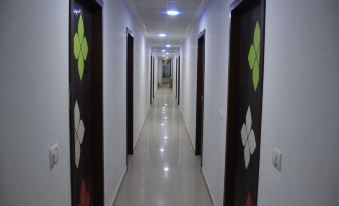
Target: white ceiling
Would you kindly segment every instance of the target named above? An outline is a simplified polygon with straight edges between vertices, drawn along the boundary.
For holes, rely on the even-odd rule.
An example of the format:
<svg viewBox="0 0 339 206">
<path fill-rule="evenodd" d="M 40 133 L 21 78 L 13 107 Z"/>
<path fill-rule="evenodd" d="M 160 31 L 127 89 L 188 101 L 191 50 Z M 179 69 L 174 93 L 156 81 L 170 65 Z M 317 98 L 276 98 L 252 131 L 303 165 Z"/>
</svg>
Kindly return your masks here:
<svg viewBox="0 0 339 206">
<path fill-rule="evenodd" d="M 140 19 L 141 23 L 145 26 L 147 39 L 148 38 L 152 45 L 154 52 L 159 52 L 163 49 L 165 49 L 171 53 L 177 52 L 182 40 L 184 39 L 187 28 L 193 20 L 201 14 L 202 10 L 206 4 L 210 0 L 125 0 L 136 18 Z M 181 13 L 177 16 L 169 16 L 164 13 L 169 9 L 176 9 Z M 157 36 L 160 33 L 166 33 L 168 37 L 162 38 Z M 165 48 L 165 44 L 169 44 L 173 47 L 169 48 Z"/>
</svg>

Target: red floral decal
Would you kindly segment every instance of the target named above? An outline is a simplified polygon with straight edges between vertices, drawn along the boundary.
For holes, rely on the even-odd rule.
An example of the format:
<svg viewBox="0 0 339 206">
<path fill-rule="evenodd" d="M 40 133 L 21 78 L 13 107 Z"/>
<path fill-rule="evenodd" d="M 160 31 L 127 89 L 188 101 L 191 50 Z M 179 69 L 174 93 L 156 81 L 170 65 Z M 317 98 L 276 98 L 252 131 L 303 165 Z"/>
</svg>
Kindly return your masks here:
<svg viewBox="0 0 339 206">
<path fill-rule="evenodd" d="M 250 192 L 247 197 L 246 204 L 246 206 L 252 206 L 252 200 Z"/>
<path fill-rule="evenodd" d="M 83 179 L 82 181 L 80 195 L 80 206 L 90 206 L 90 195 L 87 190 L 86 184 L 85 183 Z"/>
</svg>

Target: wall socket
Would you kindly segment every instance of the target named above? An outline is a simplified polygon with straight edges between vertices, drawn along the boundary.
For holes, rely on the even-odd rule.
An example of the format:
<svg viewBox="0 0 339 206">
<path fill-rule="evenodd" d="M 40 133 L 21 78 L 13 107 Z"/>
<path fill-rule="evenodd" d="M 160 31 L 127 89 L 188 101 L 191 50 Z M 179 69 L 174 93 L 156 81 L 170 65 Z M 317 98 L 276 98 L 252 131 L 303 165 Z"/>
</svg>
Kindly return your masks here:
<svg viewBox="0 0 339 206">
<path fill-rule="evenodd" d="M 49 150 L 50 160 L 50 169 L 53 169 L 55 165 L 56 165 L 59 160 L 59 148 L 58 144 L 54 144 Z"/>
<path fill-rule="evenodd" d="M 282 166 L 282 153 L 279 149 L 275 148 L 273 148 L 272 163 L 275 168 L 279 171 L 281 172 Z"/>
</svg>

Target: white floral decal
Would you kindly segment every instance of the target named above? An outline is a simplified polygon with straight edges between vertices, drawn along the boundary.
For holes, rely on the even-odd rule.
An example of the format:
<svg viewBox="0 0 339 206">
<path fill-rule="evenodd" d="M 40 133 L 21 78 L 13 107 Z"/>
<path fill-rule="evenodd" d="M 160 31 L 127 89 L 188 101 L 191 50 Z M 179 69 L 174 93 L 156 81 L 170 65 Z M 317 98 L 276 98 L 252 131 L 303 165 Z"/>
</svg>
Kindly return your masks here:
<svg viewBox="0 0 339 206">
<path fill-rule="evenodd" d="M 252 120 L 250 107 L 249 105 L 246 116 L 246 121 L 243 125 L 241 129 L 241 133 L 242 143 L 244 147 L 244 156 L 245 164 L 246 170 L 248 166 L 250 161 L 250 157 L 254 152 L 256 147 L 256 143 L 255 136 L 254 132 L 252 128 Z"/>
<path fill-rule="evenodd" d="M 80 147 L 83 141 L 85 129 L 83 122 L 80 118 L 80 112 L 79 107 L 77 102 L 76 100 L 74 111 L 74 128 L 75 148 L 75 162 L 77 169 L 79 164 L 80 159 L 81 149 Z"/>
</svg>

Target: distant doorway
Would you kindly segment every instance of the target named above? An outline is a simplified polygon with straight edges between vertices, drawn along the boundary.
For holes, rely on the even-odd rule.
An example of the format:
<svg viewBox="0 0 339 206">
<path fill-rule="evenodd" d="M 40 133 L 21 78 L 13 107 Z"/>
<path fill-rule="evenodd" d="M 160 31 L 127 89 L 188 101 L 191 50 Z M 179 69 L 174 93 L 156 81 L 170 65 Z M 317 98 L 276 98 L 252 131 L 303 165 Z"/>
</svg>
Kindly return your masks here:
<svg viewBox="0 0 339 206">
<path fill-rule="evenodd" d="M 127 153 L 126 158 L 128 161 L 128 156 L 129 154 L 133 154 L 133 149 L 134 145 L 133 140 L 133 85 L 134 77 L 133 79 L 134 71 L 134 39 L 132 35 L 131 36 L 131 32 L 127 27 L 126 36 L 127 40 L 126 41 L 126 67 L 127 65 L 126 72 L 126 143 L 127 149 L 126 147 Z"/>
<path fill-rule="evenodd" d="M 205 62 L 205 31 L 204 31 L 199 35 L 198 41 L 198 45 L 197 66 L 197 85 L 196 106 L 196 147 L 195 154 L 201 156 L 201 162 L 202 164 L 203 146 L 203 132 L 204 110 L 204 84 Z"/>
<path fill-rule="evenodd" d="M 103 86 L 102 26 L 102 7 L 94 1 L 88 0 L 70 0 L 70 7 L 69 58 L 69 76 L 70 106 L 69 110 L 70 140 L 70 161 L 71 183 L 71 206 L 86 205 L 104 206 L 103 149 Z"/>
<path fill-rule="evenodd" d="M 172 60 L 162 60 L 162 76 L 161 83 L 160 87 L 163 88 L 172 88 Z"/>
<path fill-rule="evenodd" d="M 224 201 L 225 206 L 250 205 L 257 206 L 260 155 L 261 133 L 262 106 L 264 63 L 264 43 L 265 21 L 265 0 L 236 0 L 231 6 L 230 54 L 229 61 L 229 75 L 227 121 L 226 157 Z"/>
</svg>

